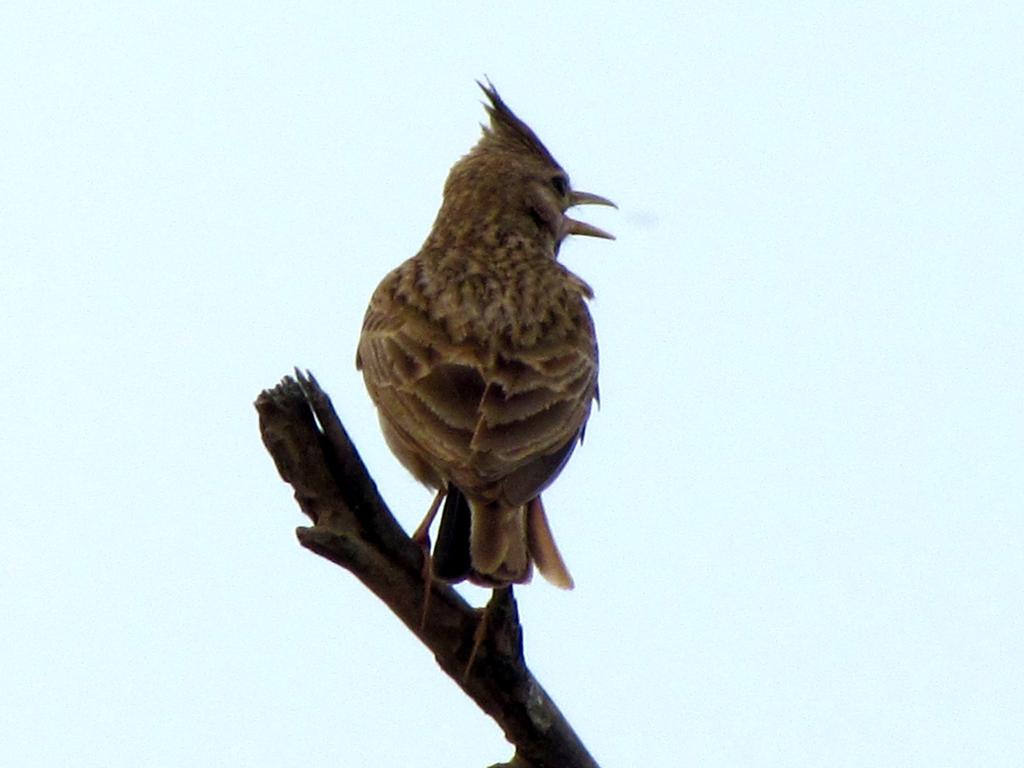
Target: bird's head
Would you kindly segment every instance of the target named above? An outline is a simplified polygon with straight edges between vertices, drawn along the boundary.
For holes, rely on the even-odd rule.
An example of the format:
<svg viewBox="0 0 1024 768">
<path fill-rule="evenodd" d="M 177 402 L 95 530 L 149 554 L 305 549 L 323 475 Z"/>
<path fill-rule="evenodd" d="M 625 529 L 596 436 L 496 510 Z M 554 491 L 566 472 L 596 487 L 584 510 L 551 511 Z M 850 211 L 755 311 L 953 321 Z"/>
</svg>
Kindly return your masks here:
<svg viewBox="0 0 1024 768">
<path fill-rule="evenodd" d="M 597 227 L 569 217 L 566 212 L 572 207 L 590 204 L 616 206 L 609 200 L 599 195 L 572 189 L 568 175 L 530 128 L 511 111 L 488 80 L 487 85 L 478 83 L 490 102 L 485 106 L 490 118 L 490 126 L 483 126 L 483 136 L 474 148 L 453 167 L 446 182 L 439 220 L 458 230 L 473 228 L 479 233 L 480 228 L 511 233 L 551 244 L 554 254 L 568 235 L 582 235 L 611 239 L 615 236 Z"/>
</svg>

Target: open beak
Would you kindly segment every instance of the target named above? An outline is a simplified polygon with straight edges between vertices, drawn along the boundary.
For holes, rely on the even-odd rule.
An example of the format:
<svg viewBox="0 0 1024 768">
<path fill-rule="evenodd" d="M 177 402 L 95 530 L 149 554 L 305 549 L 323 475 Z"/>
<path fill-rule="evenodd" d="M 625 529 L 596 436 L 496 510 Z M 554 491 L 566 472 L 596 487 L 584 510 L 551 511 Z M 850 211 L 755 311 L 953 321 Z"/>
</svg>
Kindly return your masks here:
<svg viewBox="0 0 1024 768">
<path fill-rule="evenodd" d="M 595 226 L 564 216 L 563 221 L 563 231 L 568 234 L 589 236 L 615 240 L 613 235 Z M 581 205 L 603 205 L 618 208 L 612 201 L 600 195 L 573 190 L 570 194 L 570 207 Z"/>
<path fill-rule="evenodd" d="M 610 200 L 602 196 L 591 193 L 572 190 L 570 194 L 570 207 L 589 204 L 596 205 L 602 205 L 617 208 L 616 204 Z"/>
</svg>

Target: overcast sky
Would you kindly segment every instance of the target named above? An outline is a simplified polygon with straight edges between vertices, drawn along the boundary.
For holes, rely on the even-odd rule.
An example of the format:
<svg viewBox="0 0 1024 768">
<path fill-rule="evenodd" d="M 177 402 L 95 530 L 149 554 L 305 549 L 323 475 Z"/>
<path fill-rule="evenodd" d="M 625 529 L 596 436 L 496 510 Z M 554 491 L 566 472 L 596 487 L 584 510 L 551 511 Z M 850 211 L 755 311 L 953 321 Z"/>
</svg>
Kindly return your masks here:
<svg viewBox="0 0 1024 768">
<path fill-rule="evenodd" d="M 379 278 L 418 249 L 432 222 L 448 167 L 476 142 L 484 113 L 474 80 L 487 75 L 572 176 L 575 186 L 614 198 L 621 210 L 586 208 L 585 219 L 617 234 L 615 243 L 579 238 L 563 247 L 562 260 L 594 287 L 603 398 L 580 449 L 544 501 L 578 588 L 566 594 L 540 581 L 518 590 L 528 661 L 602 766 L 1019 766 L 1024 749 L 1024 397 L 1024 141 L 1024 9 L 1013 3 L 696 3 L 345 4 L 6 3 L 0 7 L 0 428 L 0 765 L 41 767 L 486 766 L 512 753 L 497 727 L 469 702 L 400 623 L 347 573 L 298 547 L 292 531 L 303 519 L 260 443 L 252 400 L 297 365 L 312 370 L 329 393 L 397 516 L 411 531 L 431 500 L 388 453 L 353 359 L 363 311 Z"/>
</svg>

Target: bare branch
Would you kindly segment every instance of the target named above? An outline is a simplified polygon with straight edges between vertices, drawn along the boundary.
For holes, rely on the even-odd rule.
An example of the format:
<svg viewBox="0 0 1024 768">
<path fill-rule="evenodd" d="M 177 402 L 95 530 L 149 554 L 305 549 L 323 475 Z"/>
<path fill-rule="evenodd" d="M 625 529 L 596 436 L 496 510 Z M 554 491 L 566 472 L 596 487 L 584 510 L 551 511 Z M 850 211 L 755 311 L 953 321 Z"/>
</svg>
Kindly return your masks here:
<svg viewBox="0 0 1024 768">
<path fill-rule="evenodd" d="M 435 580 L 430 586 L 429 609 L 423 622 L 423 603 L 426 592 L 423 551 L 405 533 L 382 499 L 328 398 L 311 374 L 296 371 L 296 378 L 287 377 L 275 388 L 262 392 L 256 401 L 262 438 L 283 479 L 294 487 L 296 502 L 315 525 L 296 529 L 301 545 L 354 573 L 431 651 L 440 666 L 502 729 L 517 751 L 511 761 L 491 768 L 599 768 L 549 696 L 526 667 L 522 647 L 522 629 L 511 587 L 494 591 L 485 611 L 473 609 L 451 586 Z M 470 666 L 476 637 L 483 639 Z M 477 632 L 481 621 L 487 621 L 484 633 Z"/>
</svg>

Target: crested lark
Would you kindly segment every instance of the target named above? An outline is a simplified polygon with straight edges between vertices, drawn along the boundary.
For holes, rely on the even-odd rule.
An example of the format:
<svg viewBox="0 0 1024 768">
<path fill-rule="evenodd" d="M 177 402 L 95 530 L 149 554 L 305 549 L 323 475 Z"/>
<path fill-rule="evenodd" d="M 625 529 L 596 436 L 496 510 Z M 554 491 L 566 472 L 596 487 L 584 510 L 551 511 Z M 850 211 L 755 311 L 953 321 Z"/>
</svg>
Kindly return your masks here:
<svg viewBox="0 0 1024 768">
<path fill-rule="evenodd" d="M 566 209 L 583 204 L 613 205 L 601 196 L 572 190 L 567 175 L 529 127 L 514 115 L 491 84 L 482 85 L 491 122 L 474 148 L 454 165 L 445 184 L 442 206 L 421 251 L 387 275 L 372 295 L 359 340 L 356 364 L 377 407 L 386 442 L 412 475 L 439 493 L 417 535 L 424 538 L 443 497 L 445 505 L 433 566 L 435 574 L 452 582 L 466 578 L 486 586 L 528 582 L 534 561 L 542 574 L 557 586 L 571 589 L 573 582 L 553 539 L 539 495 L 561 471 L 583 433 L 597 389 L 598 353 L 593 323 L 585 302 L 593 296 L 589 285 L 556 261 L 561 242 L 571 234 L 611 238 L 611 234 L 566 216 Z"/>
</svg>

